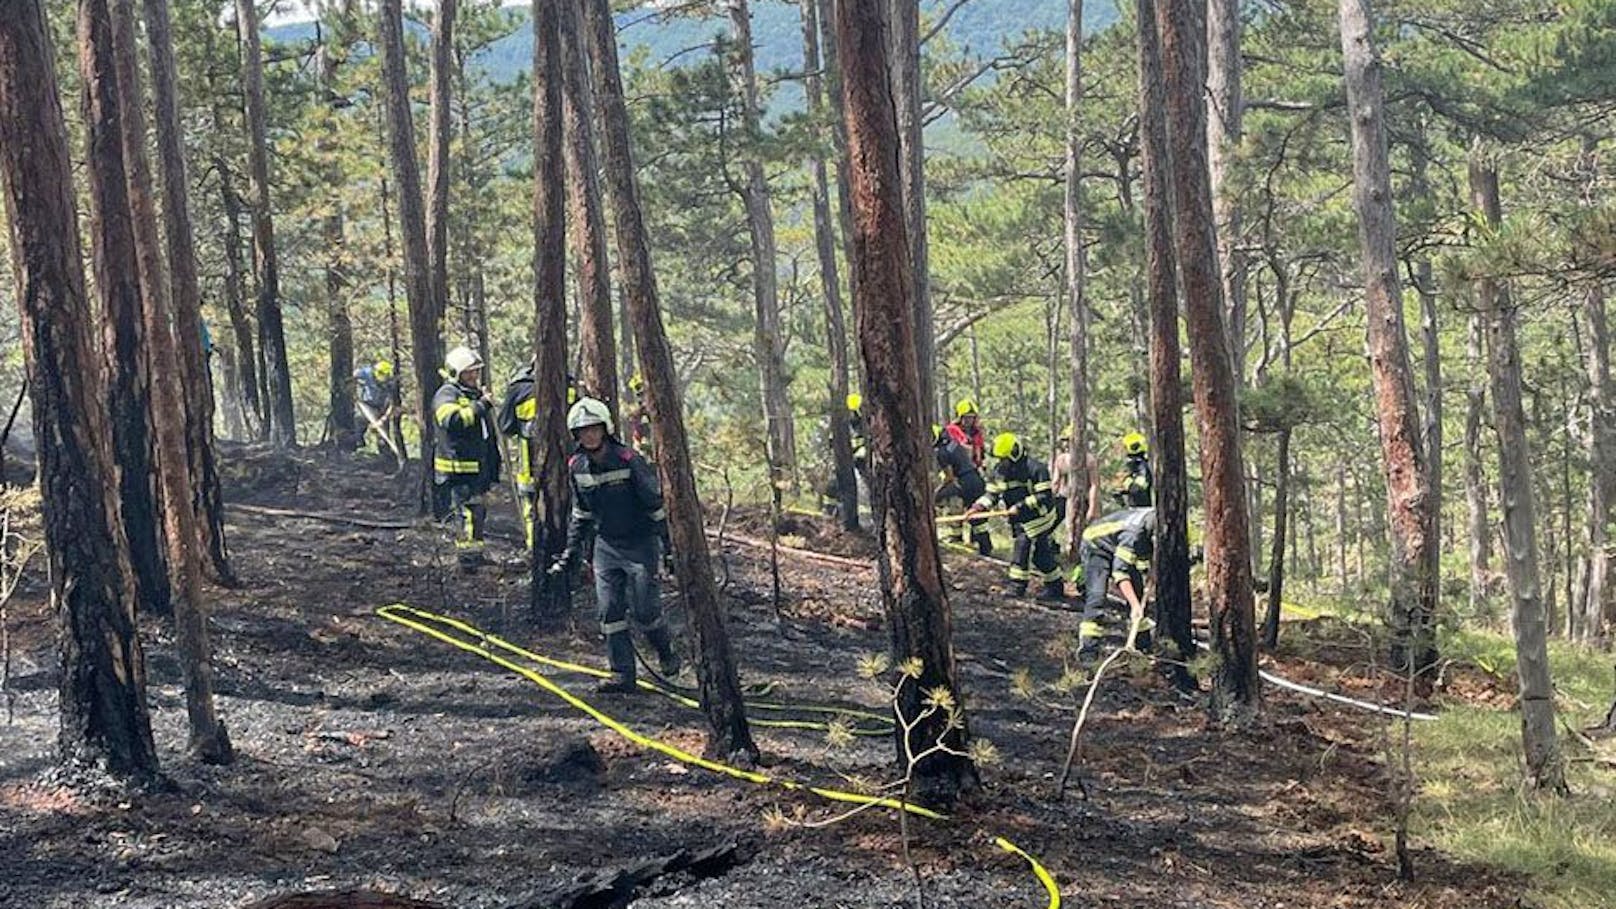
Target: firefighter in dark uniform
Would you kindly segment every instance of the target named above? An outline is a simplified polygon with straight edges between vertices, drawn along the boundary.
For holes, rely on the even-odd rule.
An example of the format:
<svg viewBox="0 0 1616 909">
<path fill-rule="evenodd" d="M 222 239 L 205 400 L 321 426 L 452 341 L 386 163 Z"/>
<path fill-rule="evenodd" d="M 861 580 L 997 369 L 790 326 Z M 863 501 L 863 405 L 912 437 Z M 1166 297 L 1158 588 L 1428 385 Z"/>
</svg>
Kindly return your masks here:
<svg viewBox="0 0 1616 909">
<path fill-rule="evenodd" d="M 1093 620 L 1103 614 L 1110 583 L 1115 582 L 1129 610 L 1128 647 L 1132 648 L 1144 619 L 1145 578 L 1150 568 L 1155 527 L 1155 509 L 1151 507 L 1126 509 L 1103 516 L 1084 529 L 1079 555 L 1084 568 L 1085 586 L 1084 616 Z"/>
<path fill-rule="evenodd" d="M 996 461 L 994 479 L 987 484 L 986 491 L 967 513 L 972 514 L 987 510 L 998 503 L 1012 512 L 1008 517 L 1014 536 L 1012 563 L 1008 571 L 1007 595 L 1019 597 L 1025 594 L 1030 581 L 1037 580 L 1043 582 L 1037 598 L 1043 600 L 1064 601 L 1064 587 L 1056 557 L 1053 534 L 1064 517 L 1053 494 L 1051 474 L 1045 464 L 1029 455 L 1020 440 L 1013 433 L 1003 433 L 995 438 L 991 449 Z"/>
<path fill-rule="evenodd" d="M 956 441 L 939 426 L 933 425 L 934 451 L 944 484 L 935 493 L 939 504 L 957 499 L 963 508 L 968 509 L 986 493 L 986 482 L 973 460 L 970 451 Z M 986 518 L 971 518 L 960 523 L 960 543 L 975 546 L 981 555 L 992 555 L 993 545 Z"/>
<path fill-rule="evenodd" d="M 1130 508 L 1147 508 L 1152 506 L 1154 492 L 1153 475 L 1148 457 L 1148 442 L 1142 433 L 1135 431 L 1123 436 L 1122 445 L 1126 458 L 1126 475 L 1118 489 L 1113 491 L 1113 496 L 1122 506 Z"/>
<path fill-rule="evenodd" d="M 484 365 L 478 354 L 463 345 L 451 351 L 446 359 L 445 380 L 432 400 L 433 416 L 439 435 L 434 461 L 434 483 L 445 491 L 449 500 L 449 517 L 461 521 L 461 529 L 455 542 L 458 565 L 468 571 L 486 562 L 483 550 L 486 509 L 481 497 L 499 480 L 500 456 L 492 419 L 493 403 L 489 394 L 480 387 Z"/>
<path fill-rule="evenodd" d="M 647 461 L 615 438 L 609 410 L 602 401 L 585 397 L 571 408 L 566 422 L 578 445 L 568 464 L 574 497 L 566 547 L 549 570 L 553 573 L 568 572 L 581 558 L 587 541 L 594 539 L 593 565 L 601 631 L 605 638 L 611 675 L 596 686 L 602 692 L 632 692 L 635 688 L 635 652 L 630 631 L 631 622 L 639 627 L 658 654 L 661 676 L 671 680 L 683 667 L 662 617 L 658 566 L 670 562 L 665 510 L 657 474 Z"/>
<path fill-rule="evenodd" d="M 498 425 L 501 432 L 514 440 L 517 451 L 516 480 L 527 549 L 532 551 L 534 528 L 533 516 L 538 488 L 534 475 L 529 441 L 535 435 L 536 401 L 534 394 L 536 364 L 531 361 L 509 379 L 498 414 Z M 577 386 L 573 377 L 568 374 L 568 407 L 578 400 Z"/>
</svg>

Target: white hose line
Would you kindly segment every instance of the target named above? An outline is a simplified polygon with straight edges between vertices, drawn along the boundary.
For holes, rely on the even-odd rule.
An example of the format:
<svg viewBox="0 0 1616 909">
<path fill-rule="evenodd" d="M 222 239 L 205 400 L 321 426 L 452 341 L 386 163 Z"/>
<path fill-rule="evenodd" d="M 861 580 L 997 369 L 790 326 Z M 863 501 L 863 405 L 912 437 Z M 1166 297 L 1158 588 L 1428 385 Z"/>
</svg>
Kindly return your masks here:
<svg viewBox="0 0 1616 909">
<path fill-rule="evenodd" d="M 1306 695 L 1317 697 L 1387 716 L 1423 721 L 1434 721 L 1440 718 L 1434 714 L 1406 711 L 1371 702 L 1351 698 L 1290 681 L 1264 670 L 1259 670 L 1259 676 L 1265 681 L 1278 687 Z"/>
</svg>

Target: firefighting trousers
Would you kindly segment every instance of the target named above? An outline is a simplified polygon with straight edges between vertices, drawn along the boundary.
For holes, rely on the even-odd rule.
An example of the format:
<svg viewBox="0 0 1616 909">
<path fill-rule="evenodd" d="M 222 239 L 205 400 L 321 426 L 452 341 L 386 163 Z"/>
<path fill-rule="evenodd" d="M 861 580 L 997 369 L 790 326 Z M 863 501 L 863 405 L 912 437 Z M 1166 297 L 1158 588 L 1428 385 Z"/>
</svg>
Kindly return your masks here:
<svg viewBox="0 0 1616 909">
<path fill-rule="evenodd" d="M 667 660 L 673 653 L 671 639 L 662 615 L 658 570 L 660 543 L 652 536 L 636 542 L 616 542 L 597 536 L 592 561 L 601 631 L 606 641 L 608 661 L 612 672 L 629 681 L 636 676 L 635 656 L 630 627 L 639 627 L 660 658 Z"/>
</svg>

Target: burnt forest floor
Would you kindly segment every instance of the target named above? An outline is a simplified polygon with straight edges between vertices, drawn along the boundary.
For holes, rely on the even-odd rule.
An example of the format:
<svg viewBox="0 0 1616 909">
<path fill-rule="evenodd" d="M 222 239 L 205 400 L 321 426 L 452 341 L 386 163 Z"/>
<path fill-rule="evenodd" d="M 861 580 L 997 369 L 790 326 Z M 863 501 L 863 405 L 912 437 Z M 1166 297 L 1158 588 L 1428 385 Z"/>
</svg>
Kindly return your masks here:
<svg viewBox="0 0 1616 909">
<path fill-rule="evenodd" d="M 590 593 L 580 593 L 567 619 L 542 625 L 530 618 L 525 568 L 495 566 L 468 577 L 445 563 L 445 532 L 412 519 L 410 479 L 389 479 L 375 462 L 310 451 L 291 457 L 231 448 L 224 470 L 230 500 L 228 531 L 241 587 L 209 590 L 219 705 L 239 753 L 233 767 L 204 766 L 184 755 L 184 708 L 169 627 L 143 618 L 152 710 L 166 784 L 130 790 L 53 768 L 57 660 L 40 561 L 10 607 L 12 716 L 0 729 L 0 905 L 25 909 L 238 907 L 277 893 L 365 887 L 465 909 L 513 906 L 591 873 L 686 850 L 738 843 L 742 861 L 721 874 L 664 876 L 633 900 L 634 907 L 889 907 L 915 904 L 895 817 L 880 810 L 822 828 L 805 824 L 837 813 L 827 802 L 709 774 L 635 747 L 523 678 L 378 617 L 376 609 L 396 601 L 460 617 L 536 651 L 597 666 L 603 661 Z M 1414 841 L 1415 883 L 1399 883 L 1391 847 L 1391 726 L 1364 713 L 1268 688 L 1264 718 L 1247 732 L 1222 732 L 1148 665 L 1124 666 L 1102 687 L 1088 728 L 1080 773 L 1090 797 L 1053 795 L 1081 689 L 1068 669 L 1078 622 L 1071 612 L 996 597 L 1000 566 L 951 551 L 947 564 L 958 660 L 973 733 L 993 741 L 1002 759 L 951 822 L 912 822 L 929 907 L 1045 907 L 1048 898 L 1026 864 L 992 845 L 995 834 L 1010 838 L 1052 870 L 1068 905 L 1179 907 L 1478 907 L 1518 905 L 1527 882 L 1511 874 L 1453 860 Z M 886 648 L 870 540 L 841 537 L 823 520 L 791 515 L 786 542 L 839 554 L 842 563 L 783 553 L 779 615 L 772 604 L 768 551 L 746 544 L 723 548 L 724 606 L 744 683 L 775 682 L 775 696 L 883 708 L 883 690 L 858 675 L 858 658 Z M 891 778 L 889 738 L 830 744 L 822 733 L 755 729 L 770 775 L 834 786 Z M 1273 668 L 1298 679 L 1374 695 L 1350 635 L 1324 621 L 1286 624 L 1291 645 Z M 554 677 L 639 731 L 699 752 L 702 716 L 655 695 L 595 696 L 581 677 Z M 519 536 L 513 505 L 502 492 L 491 504 L 494 558 L 512 559 Z M 377 529 L 263 512 L 263 507 L 413 524 L 410 529 Z M 1501 694 L 1460 667 L 1454 696 L 1488 707 Z M 738 512 L 726 530 L 753 540 L 766 535 L 766 517 Z M 685 611 L 666 590 L 671 619 L 683 628 Z"/>
</svg>

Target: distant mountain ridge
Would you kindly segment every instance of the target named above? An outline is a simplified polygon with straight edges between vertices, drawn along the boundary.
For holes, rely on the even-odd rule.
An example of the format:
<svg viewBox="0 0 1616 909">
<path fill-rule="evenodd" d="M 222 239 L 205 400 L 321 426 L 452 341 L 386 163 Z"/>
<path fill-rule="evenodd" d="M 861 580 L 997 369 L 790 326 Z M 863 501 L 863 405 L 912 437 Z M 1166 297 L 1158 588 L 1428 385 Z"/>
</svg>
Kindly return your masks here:
<svg viewBox="0 0 1616 909">
<path fill-rule="evenodd" d="M 1064 29 L 1067 0 L 970 0 L 949 19 L 946 31 L 953 44 L 986 54 L 1032 30 Z M 617 16 L 620 43 L 626 53 L 645 47 L 650 61 L 665 61 L 728 30 L 723 17 L 664 19 L 655 15 L 652 3 Z M 798 71 L 802 65 L 801 28 L 798 5 L 777 0 L 755 0 L 752 4 L 754 41 L 757 47 L 757 68 L 761 74 L 777 70 Z M 532 54 L 532 31 L 524 26 L 479 54 L 474 61 L 493 80 L 506 81 L 530 69 Z M 1115 0 L 1095 0 L 1085 5 L 1085 30 L 1091 32 L 1110 26 L 1119 18 Z M 289 42 L 312 40 L 314 33 L 313 23 L 293 23 L 266 30 L 269 40 Z M 950 4 L 941 0 L 924 0 L 923 18 L 938 15 Z M 783 91 L 776 103 L 794 107 L 799 93 Z M 512 10 L 525 23 L 527 14 L 521 7 Z"/>
</svg>

